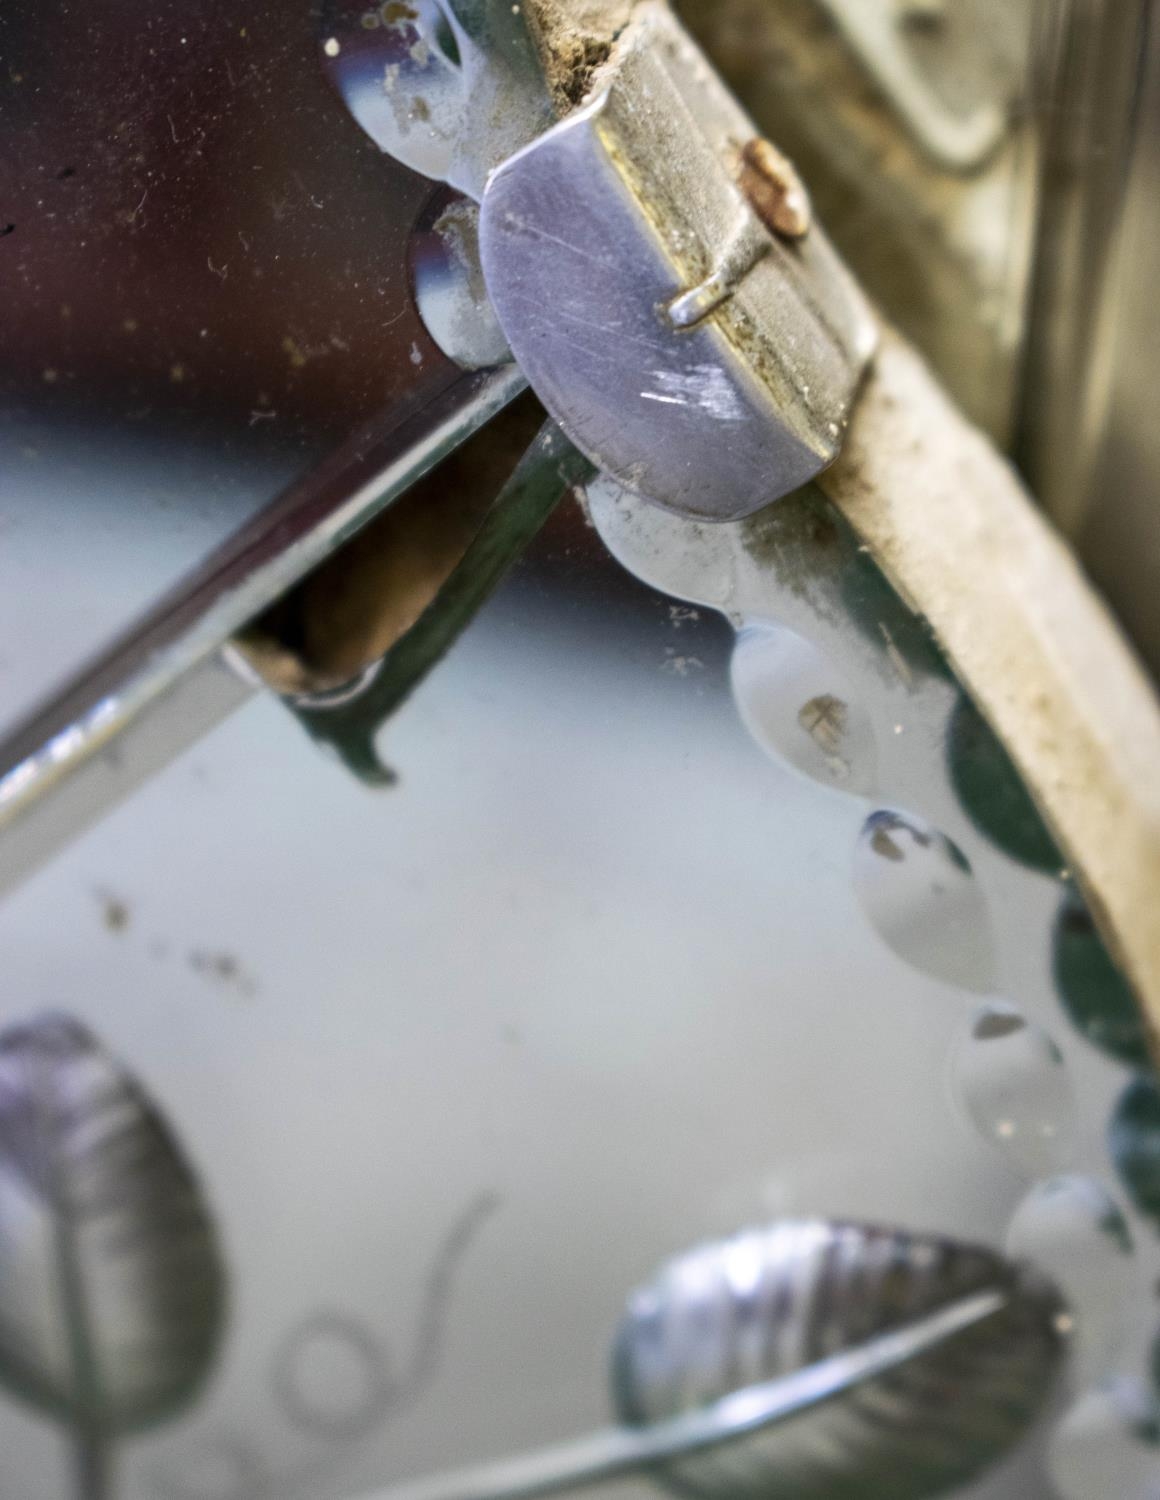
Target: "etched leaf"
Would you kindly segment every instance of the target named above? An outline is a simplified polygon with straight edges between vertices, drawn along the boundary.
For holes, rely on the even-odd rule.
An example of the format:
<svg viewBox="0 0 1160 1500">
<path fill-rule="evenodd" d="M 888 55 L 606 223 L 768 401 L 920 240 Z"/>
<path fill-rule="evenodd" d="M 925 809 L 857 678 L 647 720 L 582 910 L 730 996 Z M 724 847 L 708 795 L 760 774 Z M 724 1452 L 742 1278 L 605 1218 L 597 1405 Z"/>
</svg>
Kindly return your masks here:
<svg viewBox="0 0 1160 1500">
<path fill-rule="evenodd" d="M 781 1495 L 811 1500 L 914 1500 L 963 1483 L 989 1465 L 1026 1433 L 1047 1398 L 1062 1355 L 1057 1294 L 1043 1279 L 987 1249 L 929 1236 L 816 1220 L 786 1221 L 693 1250 L 675 1259 L 631 1299 L 619 1332 L 614 1358 L 615 1394 L 622 1419 L 633 1424 L 659 1421 L 709 1403 L 749 1385 L 793 1371 L 977 1292 L 996 1290 L 1007 1299 L 1001 1311 L 943 1345 L 788 1422 L 699 1455 L 670 1462 L 660 1472 L 680 1493 L 710 1500 L 758 1500 Z"/>
<path fill-rule="evenodd" d="M 207 1377 L 219 1344 L 225 1317 L 225 1274 L 214 1225 L 193 1172 L 157 1108 L 141 1088 L 80 1023 L 66 1016 L 48 1014 L 0 1033 L 0 1384 L 64 1424 L 92 1447 L 168 1418 L 188 1401 Z"/>
</svg>

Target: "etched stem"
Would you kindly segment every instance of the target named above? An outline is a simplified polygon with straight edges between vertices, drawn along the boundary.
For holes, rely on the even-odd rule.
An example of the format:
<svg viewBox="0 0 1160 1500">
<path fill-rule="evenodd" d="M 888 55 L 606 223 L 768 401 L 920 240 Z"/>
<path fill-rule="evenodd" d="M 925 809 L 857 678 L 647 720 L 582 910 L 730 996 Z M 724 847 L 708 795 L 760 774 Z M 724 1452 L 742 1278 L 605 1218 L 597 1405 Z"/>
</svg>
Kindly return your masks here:
<svg viewBox="0 0 1160 1500">
<path fill-rule="evenodd" d="M 113 1461 L 112 1444 L 104 1435 L 94 1430 L 86 1430 L 77 1428 L 73 1440 L 73 1454 L 76 1477 L 76 1500 L 113 1500 L 113 1486 L 112 1479 Z"/>
</svg>

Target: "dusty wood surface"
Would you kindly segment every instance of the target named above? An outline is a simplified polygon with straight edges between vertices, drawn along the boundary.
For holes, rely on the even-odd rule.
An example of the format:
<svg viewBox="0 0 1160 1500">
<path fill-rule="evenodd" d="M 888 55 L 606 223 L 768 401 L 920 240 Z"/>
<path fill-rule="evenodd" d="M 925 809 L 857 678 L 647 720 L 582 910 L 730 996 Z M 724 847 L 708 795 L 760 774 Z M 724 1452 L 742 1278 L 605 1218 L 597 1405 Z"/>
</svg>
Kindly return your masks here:
<svg viewBox="0 0 1160 1500">
<path fill-rule="evenodd" d="M 608 56 L 615 34 L 627 23 L 635 0 L 524 0 L 522 8 L 558 109 L 562 114 L 581 100 L 593 72 Z"/>
<path fill-rule="evenodd" d="M 965 686 L 1007 749 L 1065 856 L 1112 953 L 1144 1004 L 1155 1044 L 1160 1034 L 1160 709 L 1153 688 L 1106 608 L 1003 458 L 952 404 L 918 355 L 896 333 L 885 329 L 881 350 L 857 406 L 842 455 L 819 482 L 861 536 L 904 600 L 928 619 Z"/>
</svg>

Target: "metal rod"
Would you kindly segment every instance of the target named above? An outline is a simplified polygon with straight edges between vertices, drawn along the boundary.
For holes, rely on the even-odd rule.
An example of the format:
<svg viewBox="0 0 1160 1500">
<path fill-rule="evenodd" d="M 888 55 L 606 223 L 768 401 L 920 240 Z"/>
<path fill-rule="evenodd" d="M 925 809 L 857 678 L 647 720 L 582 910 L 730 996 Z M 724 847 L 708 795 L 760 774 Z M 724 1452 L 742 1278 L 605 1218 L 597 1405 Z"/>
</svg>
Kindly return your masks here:
<svg viewBox="0 0 1160 1500">
<path fill-rule="evenodd" d="M 910 1361 L 995 1315 L 1007 1305 L 1007 1296 L 996 1290 L 966 1297 L 930 1315 L 773 1380 L 745 1387 L 706 1407 L 639 1428 L 612 1427 L 566 1443 L 516 1457 L 406 1482 L 366 1495 L 363 1500 L 524 1500 L 600 1483 L 651 1468 L 739 1438 L 799 1414 Z"/>
<path fill-rule="evenodd" d="M 226 645 L 232 636 L 520 393 L 527 382 L 512 365 L 476 374 L 459 374 L 390 422 L 367 425 L 323 465 L 272 503 L 47 704 L 0 742 L 0 893 L 16 884 L 67 841 L 252 694 L 255 688 L 233 669 Z"/>
<path fill-rule="evenodd" d="M 355 775 L 372 785 L 389 784 L 395 777 L 381 760 L 376 741 L 379 730 L 451 647 L 569 489 L 594 477 L 595 466 L 575 448 L 553 421 L 546 421 L 492 505 L 464 555 L 420 617 L 367 676 L 366 686 L 331 706 L 317 706 L 304 699 L 289 704 L 314 738 L 332 747 Z"/>
</svg>

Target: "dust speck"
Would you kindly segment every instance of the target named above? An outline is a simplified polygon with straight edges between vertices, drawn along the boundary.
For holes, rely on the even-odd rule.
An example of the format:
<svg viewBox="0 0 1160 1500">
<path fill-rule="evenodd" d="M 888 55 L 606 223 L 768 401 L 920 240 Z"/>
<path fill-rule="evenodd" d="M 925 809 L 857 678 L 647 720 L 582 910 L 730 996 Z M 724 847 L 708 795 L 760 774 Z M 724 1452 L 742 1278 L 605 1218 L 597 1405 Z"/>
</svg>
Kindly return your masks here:
<svg viewBox="0 0 1160 1500">
<path fill-rule="evenodd" d="M 305 367 L 308 362 L 309 355 L 289 333 L 283 338 L 281 348 L 288 357 L 292 369 L 299 369 Z"/>
<path fill-rule="evenodd" d="M 703 669 L 704 663 L 696 656 L 679 654 L 671 648 L 667 648 L 661 670 L 682 678 L 688 677 L 692 672 Z"/>
<path fill-rule="evenodd" d="M 905 852 L 899 844 L 884 827 L 879 826 L 875 828 L 870 840 L 870 845 L 873 851 L 879 856 L 895 862 L 902 862 L 905 858 Z"/>
<path fill-rule="evenodd" d="M 98 890 L 95 894 L 100 907 L 103 924 L 109 932 L 116 934 L 122 933 L 129 927 L 131 915 L 129 906 L 124 899 L 106 890 Z"/>
<path fill-rule="evenodd" d="M 989 1010 L 976 1020 L 972 1033 L 973 1037 L 978 1040 L 985 1040 L 1002 1038 L 1026 1029 L 1027 1022 L 1021 1015 L 993 1010 Z"/>
<path fill-rule="evenodd" d="M 188 961 L 192 970 L 209 981 L 224 988 L 231 988 L 248 997 L 257 993 L 257 983 L 235 954 L 225 950 L 194 949 L 190 951 Z"/>
</svg>

